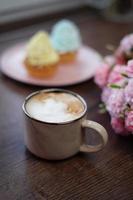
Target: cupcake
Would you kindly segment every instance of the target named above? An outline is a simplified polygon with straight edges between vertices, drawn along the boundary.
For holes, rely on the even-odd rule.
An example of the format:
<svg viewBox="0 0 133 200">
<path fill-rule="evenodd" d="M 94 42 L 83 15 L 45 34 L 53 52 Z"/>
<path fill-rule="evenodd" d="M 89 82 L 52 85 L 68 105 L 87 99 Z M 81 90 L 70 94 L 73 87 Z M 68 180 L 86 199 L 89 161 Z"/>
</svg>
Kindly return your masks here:
<svg viewBox="0 0 133 200">
<path fill-rule="evenodd" d="M 120 44 L 115 53 L 118 63 L 122 64 L 126 64 L 128 60 L 133 59 L 133 34 L 128 34 L 130 35 L 126 35 L 121 41 Z"/>
<path fill-rule="evenodd" d="M 56 52 L 52 46 L 49 36 L 46 32 L 41 31 L 41 32 L 36 33 L 30 40 L 27 45 L 27 49 L 26 56 L 25 61 L 24 59 L 25 66 L 29 74 L 33 76 L 41 78 L 46 77 L 48 77 L 54 74 L 56 70 L 56 67 L 59 61 L 59 56 Z"/>
<path fill-rule="evenodd" d="M 68 20 L 61 20 L 61 21 L 55 24 L 52 30 L 51 37 L 51 39 L 53 46 L 58 53 L 59 53 L 60 57 L 60 61 L 64 63 L 67 62 L 73 61 L 74 60 L 79 49 L 81 45 L 81 39 L 80 32 L 77 26 L 72 22 Z"/>
</svg>

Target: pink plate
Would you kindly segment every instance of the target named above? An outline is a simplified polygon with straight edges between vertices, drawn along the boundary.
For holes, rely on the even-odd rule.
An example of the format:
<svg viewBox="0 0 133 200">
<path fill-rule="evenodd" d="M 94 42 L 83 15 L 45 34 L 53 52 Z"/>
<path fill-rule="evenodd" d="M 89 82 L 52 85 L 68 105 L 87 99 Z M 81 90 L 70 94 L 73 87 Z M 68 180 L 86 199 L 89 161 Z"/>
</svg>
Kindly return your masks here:
<svg viewBox="0 0 133 200">
<path fill-rule="evenodd" d="M 16 45 L 9 48 L 2 54 L 1 59 L 1 71 L 6 75 L 11 78 L 21 82 L 33 85 L 44 86 L 63 86 L 70 85 L 83 82 L 93 77 L 100 64 L 101 64 L 102 58 L 99 53 L 98 53 L 94 50 L 86 46 L 82 46 L 79 51 L 77 55 L 77 57 L 75 61 L 69 64 L 60 64 L 55 75 L 49 78 L 40 79 L 32 77 L 28 74 L 23 63 L 25 56 L 26 43 L 20 43 Z"/>
</svg>

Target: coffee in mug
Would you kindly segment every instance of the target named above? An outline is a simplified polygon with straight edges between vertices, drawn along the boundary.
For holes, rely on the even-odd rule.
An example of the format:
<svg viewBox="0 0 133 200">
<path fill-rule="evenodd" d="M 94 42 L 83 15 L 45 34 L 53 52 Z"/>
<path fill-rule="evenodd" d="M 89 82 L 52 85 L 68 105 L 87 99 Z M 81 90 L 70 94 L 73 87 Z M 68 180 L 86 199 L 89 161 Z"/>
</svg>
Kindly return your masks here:
<svg viewBox="0 0 133 200">
<path fill-rule="evenodd" d="M 76 97 L 71 94 L 65 93 L 59 93 L 55 92 L 45 93 L 42 92 L 30 98 L 26 105 L 26 109 L 29 114 L 34 118 L 38 120 L 46 122 L 50 122 L 55 123 L 55 122 L 59 123 L 66 122 L 73 120 L 74 120 L 80 117 L 84 111 L 84 106 L 80 100 Z"/>
<path fill-rule="evenodd" d="M 46 89 L 48 90 L 43 90 L 33 93 L 27 97 L 23 105 L 23 110 L 25 114 L 26 127 L 27 129 L 25 133 L 25 143 L 28 149 L 34 154 L 42 158 L 53 160 L 58 160 L 67 158 L 75 154 L 80 151 L 85 152 L 94 152 L 98 151 L 104 147 L 108 140 L 108 136 L 106 131 L 103 126 L 102 126 L 96 122 L 92 121 L 86 119 L 87 107 L 86 103 L 82 97 L 77 94 L 67 90 L 59 89 Z M 84 134 L 84 128 L 90 128 L 94 129 L 98 132 L 102 139 L 102 143 L 93 146 L 85 143 Z"/>
</svg>

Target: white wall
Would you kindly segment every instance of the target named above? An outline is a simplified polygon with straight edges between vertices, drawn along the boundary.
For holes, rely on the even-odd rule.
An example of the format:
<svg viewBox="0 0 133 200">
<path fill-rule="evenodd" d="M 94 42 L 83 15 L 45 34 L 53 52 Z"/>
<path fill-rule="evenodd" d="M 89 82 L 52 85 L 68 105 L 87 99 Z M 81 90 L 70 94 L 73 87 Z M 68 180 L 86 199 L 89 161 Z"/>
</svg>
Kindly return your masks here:
<svg viewBox="0 0 133 200">
<path fill-rule="evenodd" d="M 0 0 L 0 12 L 3 11 L 1 12 L 5 11 L 19 8 L 33 5 L 49 3 L 53 2 L 51 3 L 57 3 L 55 2 L 59 0 Z"/>
<path fill-rule="evenodd" d="M 10 22 L 15 20 L 15 21 L 26 18 L 34 16 L 42 15 L 43 13 L 45 14 L 52 13 L 56 11 L 65 10 L 79 7 L 83 4 L 84 0 L 0 0 L 0 21 L 1 25 L 3 23 Z"/>
<path fill-rule="evenodd" d="M 108 7 L 112 1 L 113 0 L 84 0 L 86 4 L 88 4 L 97 8 L 101 8 L 100 9 Z"/>
</svg>

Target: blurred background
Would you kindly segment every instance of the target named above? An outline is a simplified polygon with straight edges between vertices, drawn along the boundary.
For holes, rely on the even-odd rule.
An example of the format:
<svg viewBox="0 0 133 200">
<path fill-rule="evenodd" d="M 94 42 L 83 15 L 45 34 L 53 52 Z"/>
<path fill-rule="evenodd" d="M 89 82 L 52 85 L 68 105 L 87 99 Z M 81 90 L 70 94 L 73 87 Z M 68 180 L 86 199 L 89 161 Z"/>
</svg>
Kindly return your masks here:
<svg viewBox="0 0 133 200">
<path fill-rule="evenodd" d="M 120 22 L 123 21 L 128 21 L 128 22 L 133 20 L 133 0 L 0 0 L 0 25 L 1 25 L 12 22 L 21 21 L 27 19 L 32 19 L 36 17 L 42 16 L 50 14 L 62 12 L 66 10 L 70 10 L 79 8 L 83 7 L 95 9 L 95 11 L 100 13 L 103 16 L 111 20 Z"/>
</svg>

